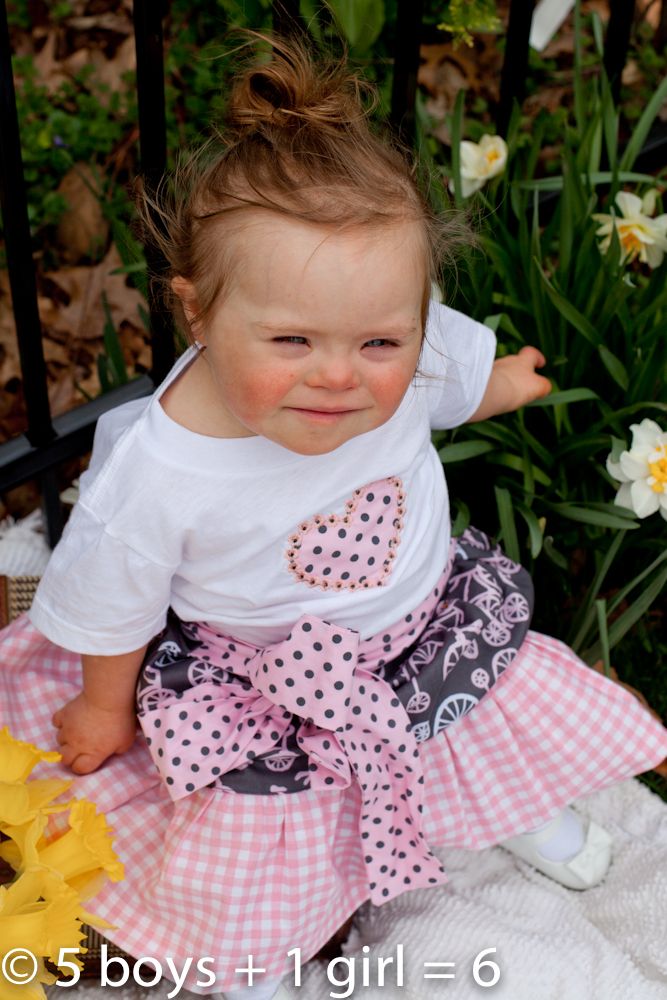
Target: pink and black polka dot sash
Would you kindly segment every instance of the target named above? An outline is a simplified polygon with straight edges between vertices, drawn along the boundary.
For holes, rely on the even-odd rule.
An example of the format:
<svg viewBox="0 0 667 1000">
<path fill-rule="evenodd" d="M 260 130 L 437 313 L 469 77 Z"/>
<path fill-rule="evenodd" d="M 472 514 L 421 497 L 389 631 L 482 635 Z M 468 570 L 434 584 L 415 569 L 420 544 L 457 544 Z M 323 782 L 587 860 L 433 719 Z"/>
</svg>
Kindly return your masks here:
<svg viewBox="0 0 667 1000">
<path fill-rule="evenodd" d="M 529 576 L 477 531 L 470 529 L 453 544 L 453 560 L 436 587 L 416 610 L 384 635 L 361 641 L 358 633 L 304 614 L 284 640 L 264 649 L 232 639 L 201 623 L 183 623 L 172 615 L 165 631 L 151 644 L 142 670 L 137 695 L 139 719 L 153 758 L 175 801 L 211 783 L 232 791 L 263 794 L 342 788 L 357 782 L 362 798 L 360 829 L 372 901 L 380 904 L 407 889 L 442 883 L 445 874 L 423 839 L 421 819 L 423 778 L 417 745 L 471 710 L 510 663 L 528 627 L 532 592 Z"/>
</svg>

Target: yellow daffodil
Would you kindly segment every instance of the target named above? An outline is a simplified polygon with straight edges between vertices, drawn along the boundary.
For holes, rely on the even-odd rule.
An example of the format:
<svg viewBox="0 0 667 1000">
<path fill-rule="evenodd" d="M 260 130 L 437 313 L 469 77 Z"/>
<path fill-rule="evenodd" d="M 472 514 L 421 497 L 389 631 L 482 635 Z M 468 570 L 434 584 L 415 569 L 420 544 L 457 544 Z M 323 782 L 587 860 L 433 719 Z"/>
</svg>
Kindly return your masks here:
<svg viewBox="0 0 667 1000">
<path fill-rule="evenodd" d="M 0 978 L 0 999 L 5 1000 L 36 1000 L 44 996 L 41 984 L 53 984 L 57 977 L 48 971 L 44 963 L 46 958 L 57 965 L 61 948 L 85 950 L 81 946 L 85 933 L 82 929 L 82 921 L 85 917 L 78 894 L 56 873 L 41 868 L 28 870 L 8 887 L 0 887 L 0 955 L 12 961 L 11 970 L 17 981 L 11 982 L 5 977 Z M 69 953 L 67 959 L 82 964 L 75 954 Z M 28 956 L 26 949 L 33 954 Z M 25 976 L 25 982 L 19 982 Z"/>
<path fill-rule="evenodd" d="M 481 188 L 487 181 L 501 173 L 504 169 L 507 161 L 507 146 L 503 138 L 499 136 L 489 134 L 482 136 L 479 143 L 466 140 L 460 142 L 460 152 L 461 192 L 463 197 L 467 197 Z M 454 193 L 454 181 L 450 178 L 449 185 L 449 190 Z"/>
<path fill-rule="evenodd" d="M 2 779 L 7 782 L 24 782 L 35 766 L 41 761 L 52 762 L 58 761 L 62 758 L 58 752 L 41 750 L 29 743 L 14 739 L 5 725 L 0 731 L 0 756 Z"/>
<path fill-rule="evenodd" d="M 7 887 L 0 887 L 0 955 L 16 948 L 28 948 L 35 954 L 57 962 L 60 947 L 79 948 L 85 935 L 81 928 L 81 902 L 77 893 L 56 873 L 43 868 L 30 868 Z"/>
<path fill-rule="evenodd" d="M 124 870 L 112 847 L 110 830 L 103 815 L 97 813 L 95 805 L 87 800 L 77 800 L 72 803 L 69 818 L 70 830 L 48 843 L 37 845 L 40 864 L 55 869 L 86 898 L 99 889 L 99 873 L 103 873 L 113 881 L 120 881 L 124 876 Z"/>
<path fill-rule="evenodd" d="M 657 191 L 652 189 L 640 199 L 637 195 L 624 191 L 618 192 L 615 199 L 620 215 L 599 213 L 592 215 L 592 219 L 600 224 L 596 234 L 600 239 L 599 248 L 601 253 L 605 255 L 611 244 L 613 231 L 616 231 L 619 241 L 621 263 L 630 262 L 636 259 L 652 268 L 659 267 L 667 250 L 667 214 L 652 218 L 656 208 Z"/>
<path fill-rule="evenodd" d="M 53 800 L 68 790 L 72 782 L 66 779 L 48 778 L 19 782 L 0 781 L 0 831 L 6 832 L 6 826 L 16 826 L 34 818 L 40 811 L 45 814 L 66 811 L 71 803 L 54 803 Z"/>
<path fill-rule="evenodd" d="M 28 867 L 40 865 L 39 850 L 40 843 L 43 847 L 47 843 L 42 836 L 49 820 L 46 815 L 39 814 L 32 819 L 15 826 L 7 826 L 3 832 L 11 839 L 0 844 L 0 857 L 7 862 L 18 872 L 24 872 Z"/>
</svg>

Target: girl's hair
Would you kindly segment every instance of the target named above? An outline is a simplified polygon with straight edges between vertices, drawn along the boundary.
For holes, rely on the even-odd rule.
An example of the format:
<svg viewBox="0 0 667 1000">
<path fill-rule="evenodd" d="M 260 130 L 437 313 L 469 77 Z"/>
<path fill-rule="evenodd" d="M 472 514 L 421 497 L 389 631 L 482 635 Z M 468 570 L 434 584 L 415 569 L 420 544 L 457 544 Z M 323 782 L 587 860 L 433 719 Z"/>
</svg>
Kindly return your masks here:
<svg viewBox="0 0 667 1000">
<path fill-rule="evenodd" d="M 178 314 L 179 306 L 169 284 L 176 275 L 190 281 L 196 290 L 198 321 L 204 322 L 230 282 L 235 261 L 230 239 L 243 227 L 248 211 L 259 208 L 339 230 L 361 226 L 387 227 L 400 222 L 416 222 L 423 232 L 425 275 L 422 316 L 424 325 L 432 280 L 437 281 L 443 261 L 451 261 L 459 247 L 470 242 L 468 227 L 458 213 L 435 214 L 429 207 L 416 178 L 416 170 L 394 140 L 377 137 L 368 121 L 376 96 L 372 87 L 349 72 L 343 61 L 315 63 L 304 42 L 246 32 L 245 36 L 271 45 L 273 59 L 249 67 L 237 77 L 231 92 L 225 127 L 159 185 L 156 193 L 138 187 L 137 202 L 143 238 L 155 243 L 166 259 L 165 290 Z"/>
</svg>

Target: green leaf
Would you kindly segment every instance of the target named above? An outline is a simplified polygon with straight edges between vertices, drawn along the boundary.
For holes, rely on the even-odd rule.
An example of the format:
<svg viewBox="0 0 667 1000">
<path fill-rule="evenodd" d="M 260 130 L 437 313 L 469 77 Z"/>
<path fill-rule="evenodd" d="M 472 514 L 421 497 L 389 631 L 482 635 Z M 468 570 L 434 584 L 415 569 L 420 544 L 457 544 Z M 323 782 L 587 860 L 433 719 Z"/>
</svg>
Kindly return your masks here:
<svg viewBox="0 0 667 1000">
<path fill-rule="evenodd" d="M 633 626 L 649 609 L 653 603 L 661 594 L 667 583 L 667 568 L 664 568 L 649 585 L 644 588 L 637 600 L 609 627 L 609 645 L 612 649 Z M 596 643 L 585 655 L 588 662 L 595 661 L 600 655 L 600 643 Z"/>
<path fill-rule="evenodd" d="M 570 520 L 595 526 L 629 530 L 639 528 L 639 524 L 634 520 L 635 514 L 630 511 L 623 513 L 625 509 L 620 507 L 616 508 L 617 513 L 611 513 L 603 508 L 612 506 L 603 504 L 591 505 L 586 507 L 566 502 L 557 504 L 548 504 L 556 513 Z"/>
<path fill-rule="evenodd" d="M 667 559 L 667 550 L 659 556 L 647 567 L 642 571 L 629 583 L 618 592 L 610 603 L 609 610 L 611 614 L 621 605 L 631 591 L 640 584 L 662 563 Z"/>
<path fill-rule="evenodd" d="M 368 49 L 378 37 L 384 24 L 385 17 L 384 0 L 329 0 L 329 6 L 333 13 L 336 21 L 351 46 L 361 51 Z"/>
<path fill-rule="evenodd" d="M 114 325 L 106 293 L 102 291 L 102 303 L 105 319 L 103 331 L 103 341 L 106 354 L 101 367 L 98 360 L 98 371 L 101 376 L 104 371 L 105 383 L 101 383 L 105 392 L 104 384 L 106 383 L 107 389 L 126 383 L 128 379 L 127 369 L 119 338 Z"/>
<path fill-rule="evenodd" d="M 622 363 L 606 346 L 601 344 L 598 348 L 599 355 L 605 367 L 614 380 L 620 387 L 623 391 L 627 391 L 629 384 L 629 379 L 627 371 L 625 367 Z"/>
<path fill-rule="evenodd" d="M 578 652 L 589 632 L 594 618 L 594 601 L 601 587 L 625 537 L 620 531 L 613 540 L 606 553 L 587 592 L 586 599 L 576 615 L 572 625 L 571 636 L 573 636 L 569 643 L 574 651 Z"/>
<path fill-rule="evenodd" d="M 484 325 L 488 327 L 495 333 L 497 332 L 502 314 L 494 314 L 485 317 L 482 321 Z"/>
<path fill-rule="evenodd" d="M 603 665 L 605 676 L 611 677 L 610 646 L 607 625 L 607 616 L 606 603 L 605 599 L 598 599 L 595 603 L 599 633 L 600 633 L 600 645 L 602 652 Z"/>
<path fill-rule="evenodd" d="M 582 134 L 585 128 L 586 122 L 584 99 L 582 65 L 582 21 L 580 0 L 576 0 L 574 12 L 574 82 L 574 106 L 578 132 Z"/>
<path fill-rule="evenodd" d="M 527 405 L 530 407 L 545 407 L 582 401 L 587 400 L 596 400 L 600 398 L 593 390 L 583 387 L 569 389 L 553 392 L 548 396 L 534 401 Z"/>
<path fill-rule="evenodd" d="M 553 536 L 544 536 L 544 551 L 548 558 L 559 568 L 566 571 L 569 569 L 567 558 L 553 545 Z"/>
<path fill-rule="evenodd" d="M 457 512 L 451 528 L 452 537 L 459 537 L 470 524 L 470 512 L 468 507 L 462 500 L 458 500 L 455 505 Z"/>
<path fill-rule="evenodd" d="M 438 454 L 443 464 L 453 463 L 469 459 L 494 450 L 494 446 L 491 443 L 477 440 L 470 440 L 447 445 L 439 450 Z"/>
<path fill-rule="evenodd" d="M 525 475 L 525 462 L 523 457 L 505 452 L 492 452 L 489 458 L 491 462 L 511 469 Z M 532 473 L 535 481 L 546 487 L 551 486 L 552 480 L 539 468 L 532 466 Z"/>
<path fill-rule="evenodd" d="M 451 131 L 451 141 L 452 173 L 454 185 L 454 200 L 457 208 L 462 208 L 463 204 L 461 177 L 461 165 L 460 148 L 463 132 L 463 120 L 465 92 L 462 88 L 457 94 L 452 118 Z"/>
<path fill-rule="evenodd" d="M 611 441 L 611 450 L 609 457 L 612 462 L 616 464 L 619 462 L 621 453 L 628 449 L 627 441 L 612 436 Z"/>
<path fill-rule="evenodd" d="M 587 180 L 592 187 L 609 184 L 617 179 L 623 183 L 654 184 L 656 179 L 653 175 L 628 171 L 624 171 L 617 174 L 609 171 L 596 171 L 589 173 L 580 173 L 579 180 Z M 520 181 L 512 182 L 512 186 L 530 191 L 547 192 L 559 191 L 563 188 L 564 180 L 563 174 L 557 176 L 528 181 Z"/>
<path fill-rule="evenodd" d="M 510 493 L 506 488 L 494 487 L 502 538 L 503 548 L 508 557 L 516 562 L 520 562 L 520 554 L 516 526 Z"/>
<path fill-rule="evenodd" d="M 598 331 L 594 325 L 581 313 L 556 289 L 540 267 L 539 272 L 545 285 L 548 296 L 556 308 L 576 330 L 580 333 L 593 345 L 597 346 L 600 336 Z"/>
<path fill-rule="evenodd" d="M 635 128 L 620 162 L 620 170 L 630 170 L 644 144 L 655 119 L 667 99 L 667 77 L 665 77 L 657 88 L 648 103 Z"/>
<path fill-rule="evenodd" d="M 494 420 L 486 420 L 486 421 L 470 425 L 469 429 L 474 430 L 476 436 L 486 438 L 499 442 L 505 446 L 519 450 L 521 446 L 521 440 L 520 436 L 505 424 Z"/>
<path fill-rule="evenodd" d="M 543 529 L 538 519 L 532 510 L 522 503 L 516 503 L 516 509 L 526 523 L 529 531 L 529 537 L 530 551 L 533 558 L 536 558 L 542 550 L 543 544 Z"/>
</svg>

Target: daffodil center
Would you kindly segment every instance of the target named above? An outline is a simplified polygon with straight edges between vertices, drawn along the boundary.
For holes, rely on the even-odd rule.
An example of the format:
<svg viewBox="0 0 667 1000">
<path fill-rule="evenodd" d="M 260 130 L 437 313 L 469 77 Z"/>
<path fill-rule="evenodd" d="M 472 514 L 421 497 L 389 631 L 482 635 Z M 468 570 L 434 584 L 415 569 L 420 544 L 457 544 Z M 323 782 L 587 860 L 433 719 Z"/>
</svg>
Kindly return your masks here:
<svg viewBox="0 0 667 1000">
<path fill-rule="evenodd" d="M 653 462 L 649 462 L 650 477 L 649 482 L 654 492 L 663 492 L 667 486 L 667 454 L 663 447 L 662 456 Z"/>
<path fill-rule="evenodd" d="M 490 149 L 486 154 L 486 158 L 489 165 L 493 164 L 496 160 L 500 159 L 500 153 L 494 149 Z"/>
<path fill-rule="evenodd" d="M 623 226 L 619 226 L 619 237 L 622 248 L 628 254 L 638 253 L 642 248 L 642 242 L 639 238 L 635 229 Z"/>
</svg>

